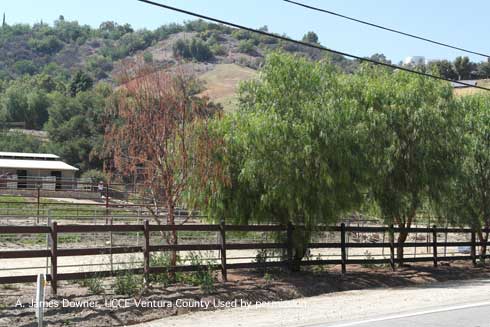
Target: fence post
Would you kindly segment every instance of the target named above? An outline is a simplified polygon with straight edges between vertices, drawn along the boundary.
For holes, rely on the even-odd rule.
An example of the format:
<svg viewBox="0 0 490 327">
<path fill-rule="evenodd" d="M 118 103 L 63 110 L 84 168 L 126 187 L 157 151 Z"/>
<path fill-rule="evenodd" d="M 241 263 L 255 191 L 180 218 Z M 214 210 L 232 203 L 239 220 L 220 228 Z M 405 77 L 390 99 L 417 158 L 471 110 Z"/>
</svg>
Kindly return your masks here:
<svg viewBox="0 0 490 327">
<path fill-rule="evenodd" d="M 287 249 L 287 255 L 288 267 L 289 271 L 293 271 L 293 224 L 289 221 L 287 225 L 287 245 L 286 243 Z"/>
<path fill-rule="evenodd" d="M 51 228 L 51 285 L 53 294 L 56 295 L 57 293 L 57 223 L 56 221 L 52 223 Z"/>
<path fill-rule="evenodd" d="M 37 224 L 39 224 L 40 208 L 40 190 L 41 186 L 39 182 L 36 184 L 37 192 L 37 221 L 36 219 Z"/>
<path fill-rule="evenodd" d="M 341 266 L 342 274 L 345 274 L 346 272 L 346 265 L 347 261 L 346 250 L 346 228 L 345 223 L 342 223 L 341 226 Z"/>
<path fill-rule="evenodd" d="M 437 236 L 436 225 L 433 225 L 432 229 L 433 239 L 433 263 L 434 267 L 437 267 L 438 263 L 437 254 Z"/>
<path fill-rule="evenodd" d="M 389 226 L 389 234 L 390 252 L 390 264 L 392 271 L 395 271 L 395 256 L 394 237 L 394 226 L 395 225 L 391 224 Z"/>
<path fill-rule="evenodd" d="M 109 209 L 109 185 L 110 184 L 106 183 L 105 190 L 105 201 L 106 219 L 106 224 L 108 223 Z"/>
<path fill-rule="evenodd" d="M 144 244 L 143 248 L 144 254 L 144 272 L 145 284 L 147 285 L 149 284 L 150 268 L 150 235 L 149 222 L 146 218 L 143 225 L 144 231 Z"/>
<path fill-rule="evenodd" d="M 221 217 L 219 226 L 220 232 L 220 244 L 221 264 L 221 271 L 222 279 L 225 283 L 227 280 L 226 257 L 226 247 L 225 226 L 225 220 Z"/>
<path fill-rule="evenodd" d="M 476 234 L 475 230 L 472 229 L 471 234 L 471 255 L 473 266 L 476 266 Z"/>
</svg>

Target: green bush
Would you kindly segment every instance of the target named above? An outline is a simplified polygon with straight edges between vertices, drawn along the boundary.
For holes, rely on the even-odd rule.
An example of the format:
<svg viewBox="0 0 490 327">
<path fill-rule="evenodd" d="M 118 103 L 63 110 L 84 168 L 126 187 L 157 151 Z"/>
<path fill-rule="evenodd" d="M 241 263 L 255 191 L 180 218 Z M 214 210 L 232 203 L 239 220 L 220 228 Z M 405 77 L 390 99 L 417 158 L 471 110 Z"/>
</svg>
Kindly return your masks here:
<svg viewBox="0 0 490 327">
<path fill-rule="evenodd" d="M 216 279 L 215 275 L 213 272 L 210 261 L 205 261 L 201 254 L 190 252 L 189 255 L 190 264 L 198 266 L 206 266 L 206 268 L 201 269 L 197 271 L 192 272 L 184 276 L 183 281 L 191 284 L 196 286 L 200 286 L 201 290 L 207 293 L 215 292 L 215 287 L 214 283 Z"/>
<path fill-rule="evenodd" d="M 150 267 L 168 268 L 170 265 L 170 257 L 169 253 L 163 252 L 165 253 L 161 253 L 155 254 L 150 257 Z M 167 271 L 159 274 L 150 274 L 150 282 L 155 283 L 161 284 L 165 286 L 169 285 L 172 281 Z M 176 279 L 178 280 L 180 279 L 180 275 L 176 275 Z M 177 260 L 178 263 L 181 260 Z"/>
<path fill-rule="evenodd" d="M 115 294 L 120 295 L 132 296 L 140 294 L 143 289 L 143 277 L 129 272 L 124 272 L 116 276 L 114 286 L 113 284 Z"/>
<path fill-rule="evenodd" d="M 89 179 L 91 182 L 96 183 L 97 183 L 101 181 L 107 182 L 108 180 L 108 176 L 101 171 L 96 169 L 92 169 L 83 173 L 81 176 L 82 179 Z"/>
<path fill-rule="evenodd" d="M 38 68 L 34 62 L 30 60 L 18 60 L 14 65 L 14 69 L 17 74 L 22 75 L 32 75 L 36 73 Z"/>
<path fill-rule="evenodd" d="M 82 287 L 86 287 L 89 289 L 91 293 L 96 295 L 104 293 L 104 289 L 101 278 L 95 277 L 94 278 L 90 278 L 81 280 L 79 283 Z"/>
<path fill-rule="evenodd" d="M 180 57 L 186 59 L 194 59 L 198 61 L 205 61 L 209 60 L 213 58 L 213 53 L 208 45 L 201 40 L 195 38 L 190 41 L 179 40 L 174 44 L 173 49 L 173 53 L 175 57 Z"/>
<path fill-rule="evenodd" d="M 223 56 L 227 54 L 226 50 L 222 45 L 218 44 L 213 44 L 215 45 L 211 46 L 211 50 L 215 56 Z"/>
<path fill-rule="evenodd" d="M 252 40 L 243 40 L 239 42 L 238 50 L 239 52 L 249 54 L 255 54 L 255 48 L 254 44 Z"/>
<path fill-rule="evenodd" d="M 43 152 L 44 148 L 42 142 L 32 136 L 23 134 L 19 132 L 8 132 L 6 133 L 0 133 L 0 148 L 2 151 L 23 152 L 33 153 L 39 152 Z M 2 123 L 0 120 L 0 128 L 2 127 Z"/>
<path fill-rule="evenodd" d="M 230 34 L 233 36 L 233 37 L 239 40 L 246 40 L 251 38 L 252 37 L 250 32 L 248 31 L 237 29 Z"/>
<path fill-rule="evenodd" d="M 145 53 L 144 51 L 143 58 L 145 63 L 149 64 L 153 62 L 153 56 L 151 52 L 146 51 Z"/>
<path fill-rule="evenodd" d="M 63 43 L 56 37 L 51 35 L 41 39 L 30 38 L 28 42 L 28 45 L 36 51 L 45 54 L 54 54 L 61 50 L 63 47 Z"/>
</svg>

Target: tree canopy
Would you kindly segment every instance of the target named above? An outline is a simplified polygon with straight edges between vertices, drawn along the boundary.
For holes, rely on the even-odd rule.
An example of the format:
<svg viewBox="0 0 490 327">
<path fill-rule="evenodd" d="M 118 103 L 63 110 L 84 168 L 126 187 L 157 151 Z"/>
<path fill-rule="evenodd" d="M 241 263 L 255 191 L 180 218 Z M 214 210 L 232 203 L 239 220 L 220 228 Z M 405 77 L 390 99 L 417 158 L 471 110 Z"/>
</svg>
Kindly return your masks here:
<svg viewBox="0 0 490 327">
<path fill-rule="evenodd" d="M 364 176 L 362 168 L 364 159 L 362 148 L 365 129 L 350 101 L 342 95 L 346 87 L 333 67 L 325 62 L 314 62 L 288 55 L 272 54 L 268 58 L 259 79 L 244 84 L 240 90 L 240 106 L 237 112 L 217 122 L 215 129 L 216 137 L 224 139 L 226 150 L 218 154 L 228 179 L 226 184 L 219 180 L 217 185 L 210 184 L 204 195 L 204 200 L 210 213 L 215 217 L 226 217 L 240 223 L 263 222 L 286 223 L 291 222 L 307 226 L 307 232 L 297 244 L 296 259 L 304 256 L 305 244 L 309 238 L 308 229 L 316 225 L 334 222 L 342 214 L 356 207 L 360 202 Z"/>
</svg>

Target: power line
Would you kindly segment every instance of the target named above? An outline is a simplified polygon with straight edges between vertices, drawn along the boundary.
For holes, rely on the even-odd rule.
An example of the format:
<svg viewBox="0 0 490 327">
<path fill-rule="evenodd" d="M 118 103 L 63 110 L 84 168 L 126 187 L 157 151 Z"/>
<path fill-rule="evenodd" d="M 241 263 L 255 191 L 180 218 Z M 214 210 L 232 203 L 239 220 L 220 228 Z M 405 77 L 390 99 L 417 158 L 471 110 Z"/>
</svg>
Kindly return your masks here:
<svg viewBox="0 0 490 327">
<path fill-rule="evenodd" d="M 312 6 L 302 3 L 290 0 L 282 0 L 288 3 L 316 11 L 322 12 L 352 21 L 366 25 L 406 36 L 420 40 L 431 43 L 441 46 L 449 48 L 484 57 L 490 60 L 490 55 L 470 50 L 431 39 L 424 37 L 390 28 L 366 21 L 351 17 L 332 11 Z"/>
<path fill-rule="evenodd" d="M 145 3 L 192 16 L 225 25 L 274 38 L 304 46 L 321 50 L 358 60 L 362 62 L 368 62 L 373 64 L 391 68 L 427 77 L 454 83 L 483 90 L 490 91 L 490 88 L 487 88 L 460 81 L 449 79 L 443 77 L 422 72 L 378 61 L 327 48 L 323 46 L 309 43 L 292 39 L 285 36 L 282 36 L 259 30 L 219 19 L 207 16 L 193 12 L 148 0 L 136 0 Z"/>
</svg>

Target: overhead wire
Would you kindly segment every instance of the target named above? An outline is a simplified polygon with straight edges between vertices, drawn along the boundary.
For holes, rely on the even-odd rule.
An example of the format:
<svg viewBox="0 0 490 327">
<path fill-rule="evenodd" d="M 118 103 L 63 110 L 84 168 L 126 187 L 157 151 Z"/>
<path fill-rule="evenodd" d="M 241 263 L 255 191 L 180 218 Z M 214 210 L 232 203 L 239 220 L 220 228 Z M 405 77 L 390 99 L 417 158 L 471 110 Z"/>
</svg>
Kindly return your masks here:
<svg viewBox="0 0 490 327">
<path fill-rule="evenodd" d="M 370 22 L 359 19 L 332 11 L 317 7 L 312 6 L 301 2 L 290 0 L 282 0 L 285 2 L 298 6 L 312 10 L 328 14 L 359 23 L 380 29 L 420 40 L 441 46 L 464 52 L 484 57 L 488 59 L 490 58 L 490 55 L 475 51 L 467 49 L 457 46 L 420 36 L 410 33 L 405 32 Z"/>
<path fill-rule="evenodd" d="M 278 35 L 261 30 L 255 29 L 242 25 L 216 18 L 179 8 L 148 0 L 137 0 L 137 1 L 166 9 L 206 20 L 221 24 L 255 33 L 300 45 L 328 52 L 350 58 L 358 60 L 362 62 L 368 62 L 373 64 L 407 72 L 430 78 L 436 79 L 482 90 L 490 91 L 490 88 L 488 88 L 461 81 L 450 79 L 435 75 L 388 63 L 374 60 L 345 52 L 332 49 L 319 45 L 293 39 L 282 35 Z"/>
</svg>

